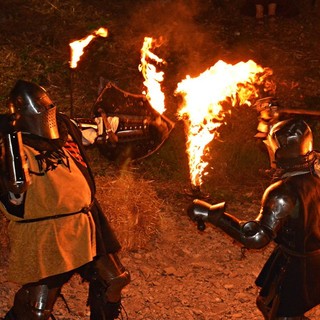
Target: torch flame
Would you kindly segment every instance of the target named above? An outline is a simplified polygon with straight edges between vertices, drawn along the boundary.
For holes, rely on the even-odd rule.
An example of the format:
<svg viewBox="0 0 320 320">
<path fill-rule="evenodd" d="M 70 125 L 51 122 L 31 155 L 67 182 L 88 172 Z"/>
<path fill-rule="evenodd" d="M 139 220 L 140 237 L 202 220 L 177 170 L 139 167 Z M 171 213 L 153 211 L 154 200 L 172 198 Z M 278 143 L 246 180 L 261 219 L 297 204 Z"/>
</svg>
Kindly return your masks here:
<svg viewBox="0 0 320 320">
<path fill-rule="evenodd" d="M 208 163 L 201 158 L 208 150 L 207 144 L 214 139 L 218 134 L 217 129 L 223 122 L 226 114 L 232 112 L 229 110 L 225 111 L 222 105 L 222 101 L 230 100 L 233 107 L 236 103 L 250 105 L 249 99 L 258 96 L 258 91 L 255 86 L 261 84 L 266 77 L 271 74 L 271 70 L 260 66 L 250 59 L 247 63 L 241 62 L 235 65 L 228 64 L 220 60 L 213 66 L 195 78 L 188 76 L 178 84 L 175 93 L 181 95 L 183 99 L 183 103 L 178 111 L 178 116 L 185 120 L 187 140 L 187 150 L 189 165 L 191 183 L 195 186 L 200 186 L 203 182 L 204 171 Z"/>
<path fill-rule="evenodd" d="M 101 37 L 107 37 L 108 35 L 108 30 L 105 28 L 102 28 L 102 27 L 95 31 L 91 34 L 86 37 L 71 43 L 69 45 L 71 49 L 71 53 L 70 68 L 74 69 L 75 68 L 77 67 L 77 63 L 80 61 L 80 57 L 83 55 L 84 51 L 83 51 L 86 46 L 96 37 L 100 36 Z"/>
<path fill-rule="evenodd" d="M 161 114 L 165 111 L 165 98 L 164 94 L 161 89 L 161 83 L 164 79 L 164 72 L 160 71 L 158 72 L 153 64 L 147 62 L 151 60 L 159 64 L 160 63 L 164 64 L 166 62 L 150 51 L 155 43 L 154 39 L 150 37 L 145 37 L 143 45 L 141 49 L 141 63 L 139 66 L 139 71 L 142 72 L 143 76 L 145 80 L 143 83 L 147 89 L 147 93 L 146 91 L 142 92 L 147 95 L 146 96 L 152 107 Z"/>
</svg>

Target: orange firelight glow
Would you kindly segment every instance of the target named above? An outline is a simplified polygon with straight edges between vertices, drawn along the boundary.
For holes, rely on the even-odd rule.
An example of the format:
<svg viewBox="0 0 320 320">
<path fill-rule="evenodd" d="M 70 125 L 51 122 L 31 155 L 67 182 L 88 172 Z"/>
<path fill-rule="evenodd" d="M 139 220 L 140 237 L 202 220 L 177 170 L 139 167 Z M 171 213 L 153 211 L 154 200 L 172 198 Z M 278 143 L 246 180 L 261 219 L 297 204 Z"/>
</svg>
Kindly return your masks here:
<svg viewBox="0 0 320 320">
<path fill-rule="evenodd" d="M 82 56 L 84 52 L 84 48 L 96 37 L 100 36 L 101 37 L 107 37 L 108 35 L 108 30 L 105 28 L 103 28 L 102 27 L 95 31 L 91 34 L 86 37 L 79 40 L 73 42 L 69 44 L 71 51 L 70 68 L 72 68 L 73 69 L 77 67 L 77 63 L 80 61 L 80 57 Z"/>
<path fill-rule="evenodd" d="M 141 49 L 141 62 L 139 66 L 139 71 L 142 73 L 145 80 L 143 83 L 147 89 L 147 90 L 143 92 L 153 108 L 154 109 L 161 114 L 165 111 L 165 98 L 164 94 L 161 89 L 161 83 L 164 79 L 164 72 L 160 71 L 157 71 L 156 66 L 149 61 L 153 61 L 158 64 L 165 64 L 165 61 L 150 51 L 156 42 L 153 38 L 149 37 L 145 37 L 143 45 Z"/>
<path fill-rule="evenodd" d="M 209 150 L 207 146 L 218 134 L 217 130 L 224 122 L 225 115 L 232 111 L 222 107 L 222 103 L 227 100 L 233 107 L 237 104 L 244 105 L 250 105 L 249 99 L 258 97 L 258 91 L 255 85 L 262 84 L 266 77 L 272 73 L 270 69 L 263 68 L 250 59 L 248 62 L 240 62 L 234 65 L 228 64 L 221 60 L 194 79 L 188 76 L 178 84 L 175 93 L 182 96 L 183 100 L 182 104 L 178 111 L 178 116 L 185 121 L 185 129 L 187 137 L 186 147 L 187 151 L 191 183 L 195 186 L 201 186 L 203 182 L 203 177 L 205 174 L 205 169 L 208 164 L 202 158 Z"/>
</svg>

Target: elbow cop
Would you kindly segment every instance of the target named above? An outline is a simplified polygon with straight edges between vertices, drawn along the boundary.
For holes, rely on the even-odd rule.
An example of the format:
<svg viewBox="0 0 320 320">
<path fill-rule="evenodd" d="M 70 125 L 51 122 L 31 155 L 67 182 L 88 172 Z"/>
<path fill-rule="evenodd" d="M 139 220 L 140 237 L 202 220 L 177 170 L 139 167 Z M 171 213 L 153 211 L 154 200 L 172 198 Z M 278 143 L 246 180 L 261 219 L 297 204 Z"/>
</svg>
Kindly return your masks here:
<svg viewBox="0 0 320 320">
<path fill-rule="evenodd" d="M 252 249 L 258 249 L 262 248 L 271 242 L 271 238 L 266 229 L 261 226 L 257 221 L 247 221 L 242 227 L 242 242 L 247 248 Z"/>
</svg>

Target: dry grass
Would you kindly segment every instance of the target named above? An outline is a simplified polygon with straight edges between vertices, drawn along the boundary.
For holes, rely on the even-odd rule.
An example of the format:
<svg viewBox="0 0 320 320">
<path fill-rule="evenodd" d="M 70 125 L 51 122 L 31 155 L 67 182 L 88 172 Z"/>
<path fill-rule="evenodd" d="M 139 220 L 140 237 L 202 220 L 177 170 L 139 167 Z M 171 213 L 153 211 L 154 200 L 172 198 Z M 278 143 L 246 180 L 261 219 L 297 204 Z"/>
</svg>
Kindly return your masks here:
<svg viewBox="0 0 320 320">
<path fill-rule="evenodd" d="M 113 227 L 124 250 L 136 250 L 143 247 L 158 236 L 161 230 L 162 216 L 166 206 L 163 200 L 158 197 L 151 181 L 146 180 L 130 171 L 120 171 L 119 175 L 111 177 L 102 176 L 96 178 L 97 188 L 97 197 L 110 222 Z"/>
<path fill-rule="evenodd" d="M 167 206 L 162 199 L 158 198 L 151 180 L 146 180 L 134 173 L 129 171 L 120 171 L 115 174 L 109 174 L 106 176 L 100 176 L 96 177 L 97 191 L 97 197 L 112 226 L 113 227 L 122 246 L 123 250 L 138 250 L 157 238 L 161 232 L 163 221 L 163 214 Z M 9 250 L 9 244 L 7 232 L 7 228 L 8 220 L 2 215 L 0 215 L 0 266 L 6 264 Z"/>
</svg>

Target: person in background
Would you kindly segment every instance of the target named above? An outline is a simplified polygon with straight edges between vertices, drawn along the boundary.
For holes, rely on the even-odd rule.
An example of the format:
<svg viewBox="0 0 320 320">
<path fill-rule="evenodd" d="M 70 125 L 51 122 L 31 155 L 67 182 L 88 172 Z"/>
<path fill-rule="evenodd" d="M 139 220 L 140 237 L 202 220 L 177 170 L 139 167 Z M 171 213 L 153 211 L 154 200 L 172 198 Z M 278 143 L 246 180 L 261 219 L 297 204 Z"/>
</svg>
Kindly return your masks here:
<svg viewBox="0 0 320 320">
<path fill-rule="evenodd" d="M 263 24 L 263 20 L 266 15 L 270 21 L 272 22 L 275 20 L 277 8 L 277 1 L 275 0 L 267 1 L 269 0 L 252 0 L 254 5 L 255 5 L 255 16 L 259 24 Z"/>
<path fill-rule="evenodd" d="M 188 209 L 189 218 L 198 223 L 198 229 L 203 230 L 206 222 L 213 224 L 248 249 L 261 249 L 273 241 L 277 245 L 262 269 L 256 280 L 256 285 L 261 288 L 257 300 L 257 306 L 266 320 L 299 320 L 308 319 L 304 314 L 309 310 L 320 304 L 320 170 L 318 154 L 313 150 L 313 133 L 305 121 L 297 119 L 286 119 L 273 125 L 267 137 L 266 142 L 271 160 L 277 167 L 277 178 L 264 192 L 262 199 L 260 212 L 254 220 L 243 221 L 225 211 L 225 202 L 212 205 L 196 198 Z"/>
<path fill-rule="evenodd" d="M 289 17 L 287 18 L 293 17 L 299 14 L 299 6 L 296 1 L 280 0 L 247 0 L 243 6 L 241 10 L 243 14 L 255 17 L 258 24 L 263 25 L 265 21 L 265 17 L 267 20 L 272 26 L 278 17 Z"/>
<path fill-rule="evenodd" d="M 88 302 L 91 320 L 112 320 L 117 318 L 121 312 L 121 291 L 130 281 L 130 274 L 121 263 L 117 254 L 121 247 L 100 206 L 95 197 L 95 182 L 81 140 L 81 133 L 73 122 L 66 115 L 59 113 L 44 89 L 34 83 L 19 79 L 8 97 L 8 116 L 0 117 L 0 163 L 1 167 L 0 176 L 0 210 L 10 219 L 8 230 L 10 245 L 8 280 L 19 283 L 22 287 L 16 292 L 12 308 L 6 313 L 5 320 L 45 320 L 54 317 L 52 312 L 62 287 L 76 273 L 80 274 L 84 280 L 89 282 Z"/>
</svg>

